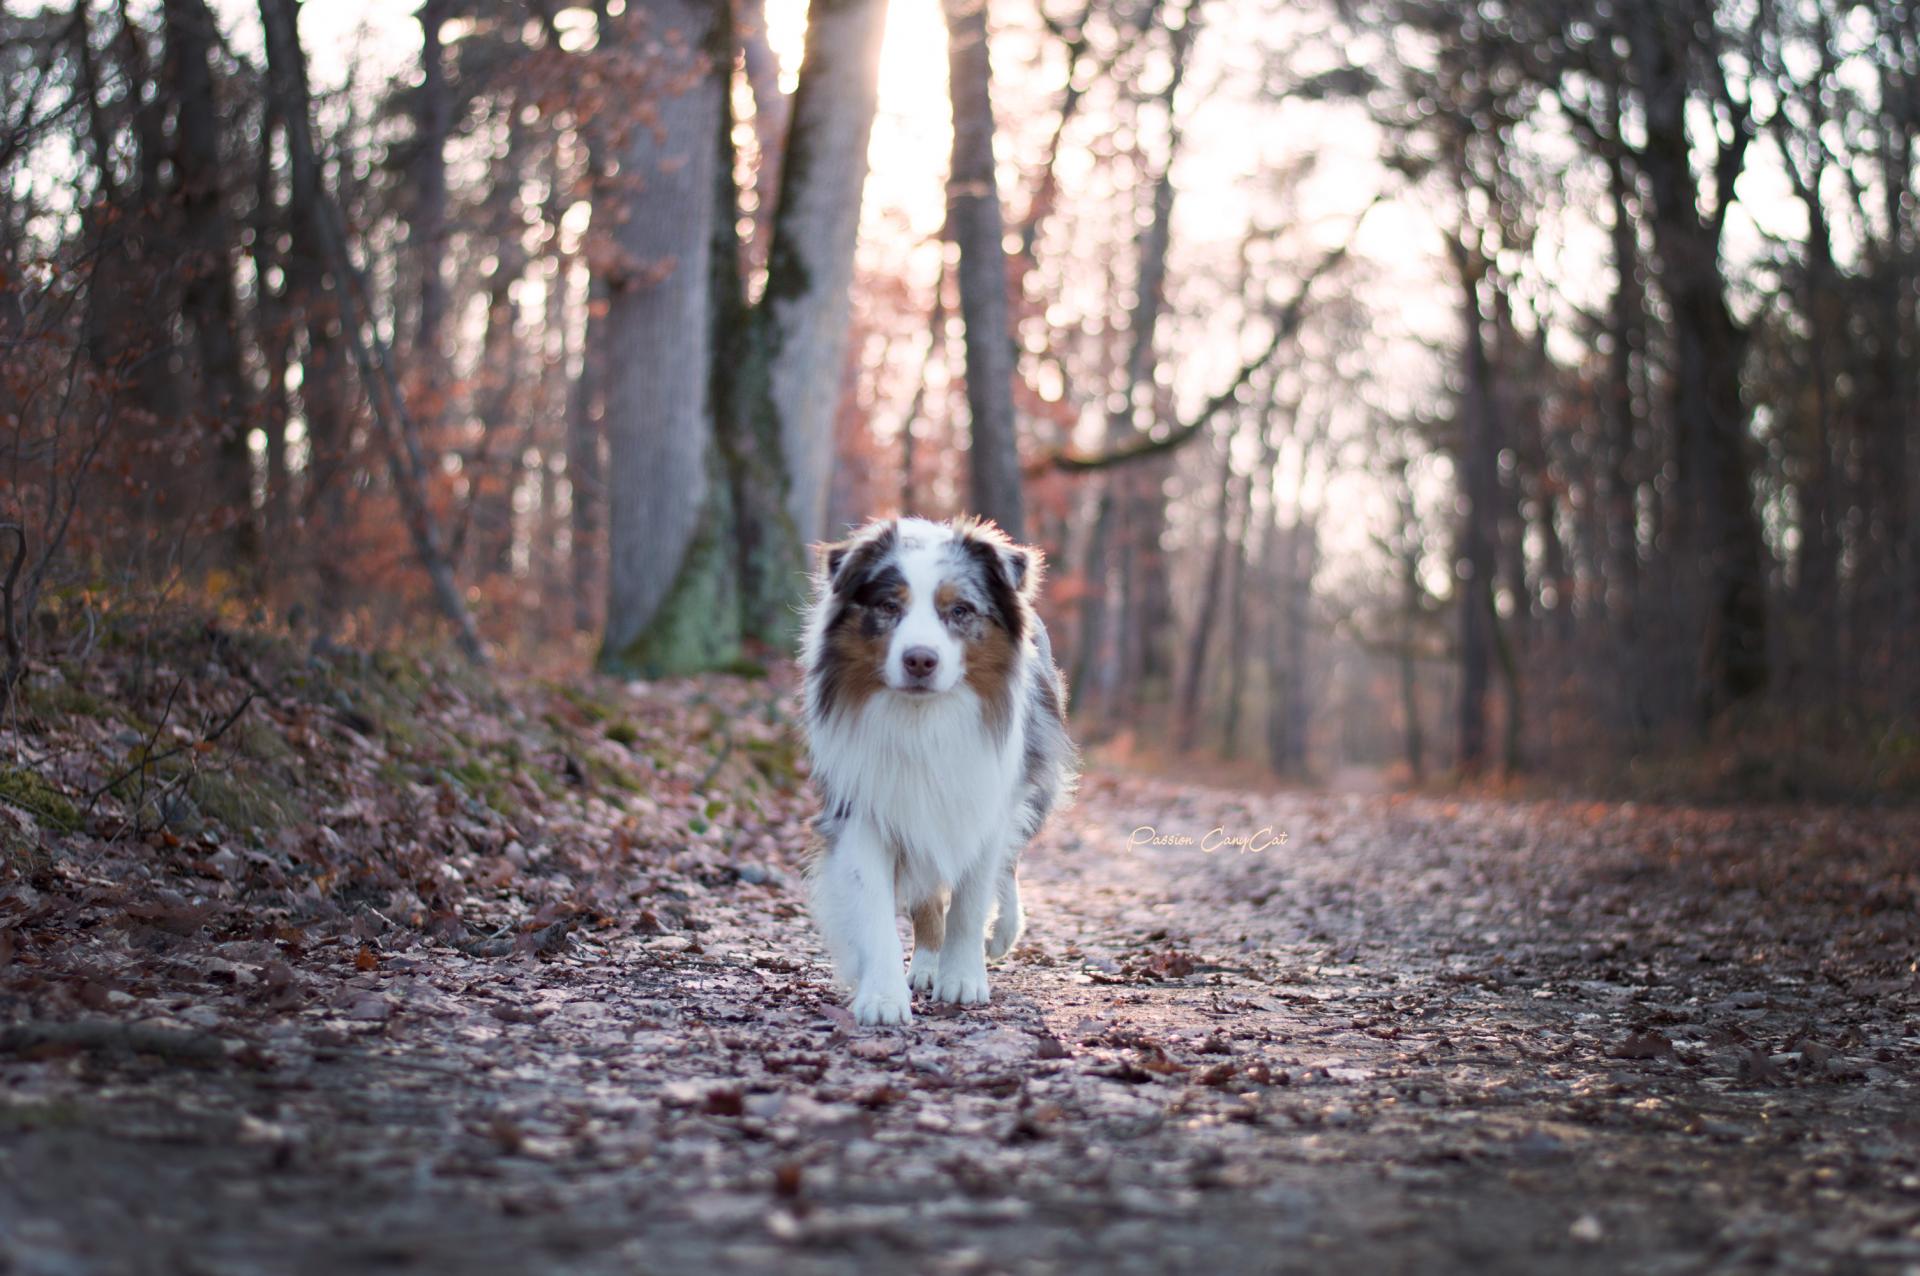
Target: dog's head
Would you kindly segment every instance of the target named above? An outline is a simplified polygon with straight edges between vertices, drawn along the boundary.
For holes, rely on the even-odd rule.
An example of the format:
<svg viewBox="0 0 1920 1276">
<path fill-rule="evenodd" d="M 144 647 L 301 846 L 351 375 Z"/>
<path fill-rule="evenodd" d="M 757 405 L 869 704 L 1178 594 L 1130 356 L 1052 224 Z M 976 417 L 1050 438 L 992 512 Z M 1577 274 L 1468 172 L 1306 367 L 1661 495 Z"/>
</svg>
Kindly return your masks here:
<svg viewBox="0 0 1920 1276">
<path fill-rule="evenodd" d="M 966 683 L 986 700 L 1003 701 L 1033 623 L 1032 606 L 1044 562 L 1038 550 L 1014 544 L 991 522 L 970 519 L 947 523 L 902 519 L 870 523 L 846 541 L 822 547 L 818 588 L 821 626 L 808 657 L 821 684 L 820 707 L 827 713 L 883 693 L 913 699 L 940 697 Z"/>
</svg>

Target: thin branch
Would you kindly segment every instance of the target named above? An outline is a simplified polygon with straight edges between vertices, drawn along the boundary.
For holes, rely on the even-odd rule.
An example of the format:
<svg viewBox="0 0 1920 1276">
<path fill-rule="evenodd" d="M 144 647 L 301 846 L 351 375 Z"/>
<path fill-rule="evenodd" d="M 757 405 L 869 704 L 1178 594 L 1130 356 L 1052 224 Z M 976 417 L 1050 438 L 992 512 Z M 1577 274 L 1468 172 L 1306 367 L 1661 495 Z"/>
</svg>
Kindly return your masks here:
<svg viewBox="0 0 1920 1276">
<path fill-rule="evenodd" d="M 1243 363 L 1230 383 L 1210 398 L 1194 416 L 1158 438 L 1147 437 L 1113 450 L 1094 454 L 1062 450 L 1041 457 L 1026 468 L 1030 475 L 1053 469 L 1068 473 L 1086 473 L 1115 467 L 1172 452 L 1203 433 L 1213 418 L 1236 402 L 1241 391 L 1274 360 L 1303 324 L 1310 295 L 1315 284 L 1347 258 L 1354 238 L 1367 216 L 1386 198 L 1384 192 L 1376 195 L 1358 216 L 1346 241 L 1323 257 L 1304 278 L 1294 296 L 1275 314 L 1273 337 L 1260 353 Z"/>
<path fill-rule="evenodd" d="M 238 704 L 215 726 L 204 732 L 200 738 L 156 754 L 152 752 L 152 748 L 170 715 L 174 700 L 184 681 L 184 676 L 174 684 L 161 718 L 154 727 L 135 762 L 89 793 L 84 812 L 90 816 L 101 798 L 124 781 L 137 773 L 142 776 L 142 797 L 140 805 L 144 807 L 144 775 L 148 768 L 186 752 L 217 741 L 233 726 L 256 697 L 257 692 L 250 689 Z"/>
</svg>

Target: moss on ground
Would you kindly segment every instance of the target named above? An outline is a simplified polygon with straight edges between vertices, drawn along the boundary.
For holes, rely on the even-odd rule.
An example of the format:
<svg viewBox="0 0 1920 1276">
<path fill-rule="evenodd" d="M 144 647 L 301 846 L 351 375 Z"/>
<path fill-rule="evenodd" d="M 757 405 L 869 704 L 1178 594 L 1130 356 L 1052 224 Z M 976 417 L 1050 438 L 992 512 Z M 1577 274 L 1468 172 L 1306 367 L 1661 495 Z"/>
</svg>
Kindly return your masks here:
<svg viewBox="0 0 1920 1276">
<path fill-rule="evenodd" d="M 0 767 L 0 800 L 31 814 L 42 823 L 60 832 L 74 832 L 81 826 L 81 815 L 72 800 L 45 778 L 26 768 Z"/>
<path fill-rule="evenodd" d="M 189 795 L 203 814 L 235 832 L 246 833 L 257 830 L 270 835 L 304 813 L 304 804 L 298 795 L 281 785 L 269 775 L 257 773 L 244 776 L 232 771 L 202 770 L 188 782 Z"/>
</svg>

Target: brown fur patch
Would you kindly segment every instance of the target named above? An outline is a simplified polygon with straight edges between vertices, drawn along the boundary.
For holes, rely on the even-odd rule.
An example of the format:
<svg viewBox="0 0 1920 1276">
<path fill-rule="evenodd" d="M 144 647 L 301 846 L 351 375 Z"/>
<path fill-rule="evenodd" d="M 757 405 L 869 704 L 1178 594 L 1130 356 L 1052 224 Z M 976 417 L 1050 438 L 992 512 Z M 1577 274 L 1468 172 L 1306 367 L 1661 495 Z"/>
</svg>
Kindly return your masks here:
<svg viewBox="0 0 1920 1276">
<path fill-rule="evenodd" d="M 831 615 L 818 663 L 811 673 L 820 712 L 826 716 L 857 712 L 871 696 L 884 688 L 884 668 L 892 621 L 881 613 L 888 602 L 903 610 L 909 600 L 906 582 L 897 569 L 883 565 L 895 539 L 890 524 L 885 531 L 862 539 L 840 565 L 831 585 Z"/>
<path fill-rule="evenodd" d="M 885 688 L 883 674 L 888 642 L 887 631 L 873 631 L 858 608 L 844 609 L 827 637 L 821 672 L 826 681 L 824 700 L 837 712 L 856 713 L 869 698 Z"/>
<path fill-rule="evenodd" d="M 917 905 L 911 911 L 914 933 L 914 942 L 916 951 L 923 949 L 937 950 L 943 945 L 944 935 L 946 901 L 938 895 Z"/>
<path fill-rule="evenodd" d="M 1015 637 L 998 624 L 986 624 L 967 645 L 966 681 L 981 700 L 984 722 L 996 739 L 1004 740 L 1010 727 L 1014 707 L 1012 682 L 1019 655 Z"/>
</svg>

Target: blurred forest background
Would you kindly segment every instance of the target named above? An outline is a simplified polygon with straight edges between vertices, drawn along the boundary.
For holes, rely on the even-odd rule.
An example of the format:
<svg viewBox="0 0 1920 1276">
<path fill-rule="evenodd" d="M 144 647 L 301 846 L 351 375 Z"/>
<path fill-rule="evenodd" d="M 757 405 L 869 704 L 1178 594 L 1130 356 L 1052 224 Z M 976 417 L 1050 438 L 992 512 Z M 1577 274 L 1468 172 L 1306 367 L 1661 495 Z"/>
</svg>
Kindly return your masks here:
<svg viewBox="0 0 1920 1276">
<path fill-rule="evenodd" d="M 1920 789 L 1920 447 L 1913 442 L 1920 385 L 1920 11 L 1908 0 L 1326 0 L 817 0 L 349 3 L 345 0 L 15 0 L 0 5 L 0 543 L 7 693 L 91 654 L 118 619 L 187 599 L 324 644 L 448 639 L 476 660 L 571 661 L 644 676 L 761 666 L 789 652 L 811 544 L 877 513 L 984 513 L 1049 552 L 1048 617 L 1082 734 L 1123 756 L 1293 777 L 1537 775 L 1735 784 L 1750 792 L 1884 794 Z"/>
</svg>

